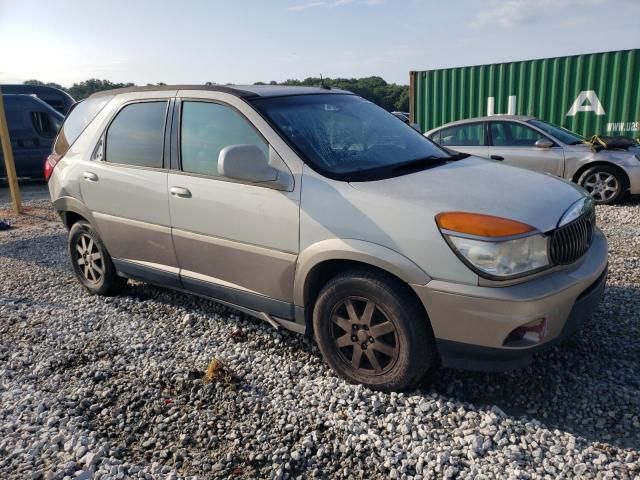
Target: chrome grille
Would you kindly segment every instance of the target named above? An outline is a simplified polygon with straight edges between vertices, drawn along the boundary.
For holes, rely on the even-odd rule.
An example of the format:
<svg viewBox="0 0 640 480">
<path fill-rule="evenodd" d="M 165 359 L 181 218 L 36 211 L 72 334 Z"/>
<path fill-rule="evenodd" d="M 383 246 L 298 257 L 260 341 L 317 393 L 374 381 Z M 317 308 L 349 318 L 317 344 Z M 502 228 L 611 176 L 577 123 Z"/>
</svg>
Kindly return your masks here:
<svg viewBox="0 0 640 480">
<path fill-rule="evenodd" d="M 571 263 L 575 261 L 585 254 L 592 242 L 596 221 L 595 210 L 592 208 L 580 217 L 568 224 L 558 228 L 553 232 L 550 245 L 550 256 L 553 263 L 562 265 Z"/>
</svg>

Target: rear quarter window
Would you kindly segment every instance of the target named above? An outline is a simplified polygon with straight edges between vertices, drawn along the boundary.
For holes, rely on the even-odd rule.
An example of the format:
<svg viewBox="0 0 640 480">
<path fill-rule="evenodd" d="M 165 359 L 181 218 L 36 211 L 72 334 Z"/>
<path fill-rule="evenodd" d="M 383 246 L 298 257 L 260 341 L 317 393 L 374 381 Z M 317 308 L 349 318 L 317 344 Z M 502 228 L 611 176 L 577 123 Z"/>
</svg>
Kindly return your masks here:
<svg viewBox="0 0 640 480">
<path fill-rule="evenodd" d="M 65 155 L 67 151 L 91 122 L 113 97 L 113 95 L 107 95 L 94 98 L 90 98 L 75 105 L 69 113 L 66 118 L 59 133 L 54 145 L 54 152 L 61 156 Z"/>
</svg>

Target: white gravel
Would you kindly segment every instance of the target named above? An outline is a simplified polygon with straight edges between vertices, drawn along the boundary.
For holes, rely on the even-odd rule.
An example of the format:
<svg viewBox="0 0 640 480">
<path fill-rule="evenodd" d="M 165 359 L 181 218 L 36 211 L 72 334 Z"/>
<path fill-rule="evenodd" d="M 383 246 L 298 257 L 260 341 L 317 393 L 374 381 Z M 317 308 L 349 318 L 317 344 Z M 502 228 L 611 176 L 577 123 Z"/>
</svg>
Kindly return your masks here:
<svg viewBox="0 0 640 480">
<path fill-rule="evenodd" d="M 257 477 L 388 478 L 640 478 L 640 205 L 631 201 L 621 206 L 598 208 L 598 218 L 610 241 L 610 277 L 601 308 L 578 335 L 536 358 L 530 367 L 508 374 L 487 374 L 440 370 L 421 390 L 402 394 L 379 394 L 341 381 L 324 365 L 312 341 L 293 334 L 277 332 L 267 325 L 209 301 L 141 284 L 131 284 L 121 296 L 109 299 L 87 295 L 72 276 L 65 249 L 66 232 L 45 201 L 30 201 L 28 216 L 17 219 L 0 203 L 0 218 L 10 218 L 17 228 L 0 234 L 0 478 L 253 478 Z M 221 358 L 236 377 L 234 384 L 202 383 L 203 375 L 212 357 Z"/>
</svg>

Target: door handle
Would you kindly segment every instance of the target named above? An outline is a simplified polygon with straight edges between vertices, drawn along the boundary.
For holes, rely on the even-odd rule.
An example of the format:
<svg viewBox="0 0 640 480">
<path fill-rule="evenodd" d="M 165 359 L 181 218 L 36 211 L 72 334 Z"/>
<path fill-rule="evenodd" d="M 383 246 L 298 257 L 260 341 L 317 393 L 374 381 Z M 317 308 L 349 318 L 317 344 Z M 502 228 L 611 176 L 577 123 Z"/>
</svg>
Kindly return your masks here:
<svg viewBox="0 0 640 480">
<path fill-rule="evenodd" d="M 84 179 L 91 182 L 96 182 L 98 181 L 98 177 L 95 173 L 91 172 L 84 172 L 83 175 Z"/>
<path fill-rule="evenodd" d="M 181 187 L 171 187 L 170 190 L 170 194 L 177 197 L 184 198 L 191 198 L 192 194 L 191 193 L 188 189 Z"/>
<path fill-rule="evenodd" d="M 490 158 L 494 160 L 501 161 L 505 160 L 504 159 L 504 157 L 497 155 L 491 155 Z"/>
</svg>

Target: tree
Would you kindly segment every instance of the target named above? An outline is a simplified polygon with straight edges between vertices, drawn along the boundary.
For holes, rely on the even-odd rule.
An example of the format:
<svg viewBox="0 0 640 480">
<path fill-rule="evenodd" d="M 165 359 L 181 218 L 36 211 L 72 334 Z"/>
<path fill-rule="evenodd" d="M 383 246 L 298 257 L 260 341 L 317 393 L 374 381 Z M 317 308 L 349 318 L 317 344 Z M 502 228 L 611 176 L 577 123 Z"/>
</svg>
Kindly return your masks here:
<svg viewBox="0 0 640 480">
<path fill-rule="evenodd" d="M 108 80 L 102 80 L 93 78 L 79 83 L 75 83 L 68 89 L 68 93 L 77 100 L 81 100 L 96 92 L 126 87 L 134 86 L 134 83 L 114 83 Z"/>
<path fill-rule="evenodd" d="M 395 111 L 409 112 L 409 106 L 410 96 L 409 87 L 405 87 L 398 98 L 395 103 Z"/>
<path fill-rule="evenodd" d="M 409 87 L 405 85 L 390 84 L 378 76 L 361 78 L 339 78 L 333 79 L 329 78 L 309 77 L 303 80 L 289 79 L 278 84 L 293 86 L 318 86 L 323 85 L 335 88 L 348 90 L 361 96 L 390 111 L 409 111 Z M 115 83 L 108 80 L 102 80 L 93 78 L 78 83 L 74 83 L 69 89 L 55 83 L 47 83 L 34 79 L 23 82 L 28 85 L 45 85 L 65 90 L 77 100 L 81 100 L 96 92 L 118 88 L 134 86 L 134 83 Z M 259 81 L 253 85 L 279 85 L 273 80 L 267 83 Z M 206 82 L 205 85 L 216 85 L 216 82 Z M 162 81 L 155 85 L 166 85 Z"/>
<path fill-rule="evenodd" d="M 349 79 L 341 78 L 332 79 L 328 78 L 310 77 L 303 80 L 288 79 L 280 84 L 282 85 L 297 86 L 318 86 L 322 85 L 350 91 L 357 94 L 390 111 L 400 110 L 407 111 L 409 107 L 409 87 L 404 85 L 390 84 L 380 77 L 376 76 L 357 79 L 353 78 Z"/>
<path fill-rule="evenodd" d="M 31 79 L 33 80 L 28 80 L 22 83 L 26 85 L 39 86 L 46 86 L 56 88 L 65 91 L 67 91 L 67 89 L 59 84 L 51 82 L 47 83 L 43 82 L 39 80 Z"/>
</svg>

